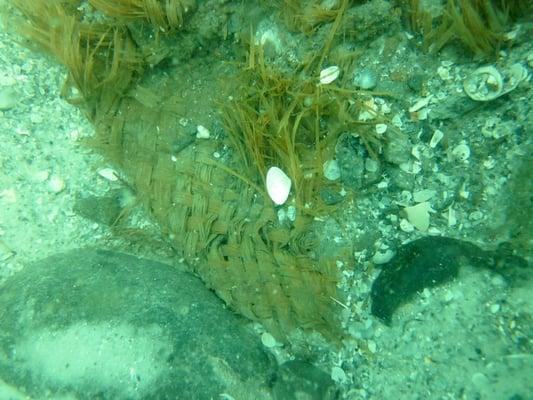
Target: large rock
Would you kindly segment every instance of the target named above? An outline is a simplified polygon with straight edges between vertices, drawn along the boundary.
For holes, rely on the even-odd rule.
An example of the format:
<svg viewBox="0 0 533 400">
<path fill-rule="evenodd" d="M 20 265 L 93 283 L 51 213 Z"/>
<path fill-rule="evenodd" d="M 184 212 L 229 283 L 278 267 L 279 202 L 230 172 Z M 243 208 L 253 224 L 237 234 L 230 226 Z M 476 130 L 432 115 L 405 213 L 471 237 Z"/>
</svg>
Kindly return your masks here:
<svg viewBox="0 0 533 400">
<path fill-rule="evenodd" d="M 11 390 L 38 398 L 115 399 L 207 399 L 232 398 L 239 399 L 269 399 L 267 384 L 274 366 L 253 334 L 247 331 L 243 320 L 224 308 L 220 300 L 196 278 L 173 267 L 123 254 L 104 251 L 80 250 L 51 257 L 25 268 L 0 288 L 0 377 L 5 382 L 0 394 Z"/>
</svg>

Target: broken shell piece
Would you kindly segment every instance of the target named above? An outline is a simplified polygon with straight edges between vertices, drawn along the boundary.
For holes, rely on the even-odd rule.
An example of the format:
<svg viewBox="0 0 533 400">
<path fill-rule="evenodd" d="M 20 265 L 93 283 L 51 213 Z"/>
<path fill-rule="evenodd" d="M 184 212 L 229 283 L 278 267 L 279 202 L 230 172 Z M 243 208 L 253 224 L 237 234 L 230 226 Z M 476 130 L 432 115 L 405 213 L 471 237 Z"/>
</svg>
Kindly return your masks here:
<svg viewBox="0 0 533 400">
<path fill-rule="evenodd" d="M 411 113 L 416 112 L 420 110 L 428 105 L 433 96 L 431 95 L 424 98 L 422 98 L 418 100 L 409 108 L 409 112 Z"/>
<path fill-rule="evenodd" d="M 444 134 L 441 130 L 437 129 L 438 130 L 435 130 L 430 140 L 429 145 L 431 148 L 435 148 L 440 141 L 441 141 L 444 136 Z"/>
<path fill-rule="evenodd" d="M 404 208 L 405 215 L 409 223 L 413 225 L 414 227 L 420 231 L 425 231 L 429 228 L 430 216 L 429 214 L 430 206 L 428 202 L 424 202 L 408 207 Z"/>
<path fill-rule="evenodd" d="M 477 69 L 464 80 L 463 85 L 465 92 L 470 98 L 476 101 L 490 101 L 504 94 L 504 84 L 502 75 L 494 66 L 485 66 Z"/>
<path fill-rule="evenodd" d="M 272 167 L 267 171 L 266 180 L 266 186 L 267 192 L 269 196 L 273 201 L 277 205 L 281 205 L 285 203 L 289 195 L 292 183 L 290 178 L 278 167 Z"/>
<path fill-rule="evenodd" d="M 201 125 L 198 125 L 197 128 L 196 138 L 201 139 L 209 139 L 210 137 L 210 132 L 208 129 Z"/>
<path fill-rule="evenodd" d="M 103 168 L 97 171 L 98 175 L 107 180 L 113 182 L 117 181 L 119 179 L 117 174 L 116 171 L 111 168 Z"/>
<path fill-rule="evenodd" d="M 405 219 L 401 219 L 400 224 L 400 229 L 405 232 L 408 233 L 409 233 L 413 232 L 415 228 L 414 227 L 409 221 Z"/>
<path fill-rule="evenodd" d="M 435 190 L 428 189 L 425 189 L 414 192 L 413 193 L 413 200 L 418 203 L 425 202 L 429 200 L 435 196 L 436 192 Z"/>
<path fill-rule="evenodd" d="M 10 248 L 1 240 L 0 241 L 0 261 L 5 261 L 14 256 L 17 253 Z"/>
<path fill-rule="evenodd" d="M 330 67 L 323 69 L 320 73 L 320 83 L 323 84 L 329 84 L 336 80 L 339 76 L 340 72 L 340 68 L 337 66 L 330 66 Z"/>
</svg>

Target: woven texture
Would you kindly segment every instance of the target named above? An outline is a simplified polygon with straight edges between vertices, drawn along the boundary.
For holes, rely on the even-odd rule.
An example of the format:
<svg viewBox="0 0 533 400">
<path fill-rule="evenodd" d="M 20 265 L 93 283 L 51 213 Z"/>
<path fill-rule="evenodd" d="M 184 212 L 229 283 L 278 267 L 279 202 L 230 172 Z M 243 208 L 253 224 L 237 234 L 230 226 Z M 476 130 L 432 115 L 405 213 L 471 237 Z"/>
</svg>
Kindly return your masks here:
<svg viewBox="0 0 533 400">
<path fill-rule="evenodd" d="M 253 320 L 262 321 L 278 338 L 283 339 L 295 328 L 316 330 L 328 337 L 337 337 L 338 329 L 335 313 L 338 306 L 335 302 L 337 269 L 333 262 L 317 260 L 313 250 L 317 242 L 311 229 L 311 217 L 299 216 L 293 226 L 280 225 L 273 204 L 255 189 L 230 171 L 242 168 L 238 160 L 226 159 L 224 165 L 213 157 L 213 153 L 224 145 L 221 139 L 191 140 L 177 131 L 178 121 L 171 114 L 147 108 L 125 97 L 115 118 L 100 126 L 100 141 L 109 157 L 117 161 L 146 207 L 161 225 L 172 244 L 182 254 L 193 269 L 232 309 Z M 184 149 L 178 143 L 190 143 Z"/>
</svg>

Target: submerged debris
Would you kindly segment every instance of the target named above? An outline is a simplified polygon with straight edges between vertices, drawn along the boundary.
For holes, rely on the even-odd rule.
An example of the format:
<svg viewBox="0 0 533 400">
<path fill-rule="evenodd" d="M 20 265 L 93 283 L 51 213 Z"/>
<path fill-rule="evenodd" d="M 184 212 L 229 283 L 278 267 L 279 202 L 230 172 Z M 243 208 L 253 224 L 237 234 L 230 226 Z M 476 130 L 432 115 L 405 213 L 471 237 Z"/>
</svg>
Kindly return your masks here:
<svg viewBox="0 0 533 400">
<path fill-rule="evenodd" d="M 496 271 L 509 278 L 513 278 L 517 266 L 521 269 L 527 265 L 524 260 L 500 249 L 495 251 L 486 251 L 469 242 L 445 237 L 424 237 L 401 246 L 396 254 L 389 263 L 385 264 L 381 272 L 373 284 L 371 292 L 372 304 L 371 313 L 387 324 L 391 323 L 392 316 L 399 306 L 411 300 L 416 293 L 426 288 L 438 286 L 457 278 L 462 259 L 477 267 L 489 268 Z"/>
</svg>

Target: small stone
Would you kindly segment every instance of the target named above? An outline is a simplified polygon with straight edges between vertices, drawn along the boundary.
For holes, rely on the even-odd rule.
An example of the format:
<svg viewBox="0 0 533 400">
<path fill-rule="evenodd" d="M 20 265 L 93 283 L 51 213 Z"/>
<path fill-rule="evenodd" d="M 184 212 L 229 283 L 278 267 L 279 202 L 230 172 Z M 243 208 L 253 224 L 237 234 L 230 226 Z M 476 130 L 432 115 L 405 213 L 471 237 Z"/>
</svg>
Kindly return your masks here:
<svg viewBox="0 0 533 400">
<path fill-rule="evenodd" d="M 410 233 L 414 231 L 414 227 L 410 222 L 405 219 L 401 219 L 400 224 L 400 229 L 405 232 L 408 233 Z"/>
<path fill-rule="evenodd" d="M 388 127 L 387 124 L 379 123 L 381 124 L 376 124 L 375 127 L 376 133 L 381 134 L 385 133 L 386 132 Z"/>
<path fill-rule="evenodd" d="M 343 369 L 337 366 L 333 366 L 331 372 L 331 377 L 333 381 L 340 383 L 345 382 L 347 378 L 345 373 Z"/>
<path fill-rule="evenodd" d="M 372 262 L 377 265 L 385 264 L 391 260 L 395 253 L 390 249 L 387 249 L 383 251 L 378 251 L 374 254 L 372 258 Z"/>
<path fill-rule="evenodd" d="M 61 192 L 65 189 L 66 185 L 65 181 L 60 177 L 58 176 L 52 176 L 49 181 L 48 184 L 49 189 L 52 193 L 57 194 Z"/>
<path fill-rule="evenodd" d="M 292 205 L 291 205 L 287 207 L 287 211 L 286 213 L 287 219 L 288 219 L 293 222 L 295 221 L 296 217 L 296 207 Z"/>
<path fill-rule="evenodd" d="M 15 189 L 11 188 L 7 189 L 5 189 L 1 191 L 0 192 L 0 200 L 2 200 L 6 202 L 7 203 L 12 203 L 10 204 L 16 203 L 17 199 L 17 193 Z"/>
<path fill-rule="evenodd" d="M 201 125 L 198 125 L 197 127 L 196 138 L 201 139 L 209 139 L 210 137 L 210 132 L 208 129 Z"/>
<path fill-rule="evenodd" d="M 266 332 L 263 332 L 261 336 L 261 341 L 264 346 L 268 348 L 272 348 L 277 346 L 278 344 L 276 340 L 270 333 Z"/>
<path fill-rule="evenodd" d="M 443 66 L 439 66 L 437 69 L 437 73 L 442 80 L 449 80 L 451 79 L 450 72 L 449 68 Z"/>
<path fill-rule="evenodd" d="M 371 172 L 377 172 L 379 169 L 379 163 L 375 160 L 371 158 L 367 158 L 365 161 L 365 167 L 366 171 Z"/>
<path fill-rule="evenodd" d="M 338 163 L 337 160 L 328 160 L 324 162 L 323 167 L 323 173 L 325 178 L 332 181 L 339 179 L 341 175 L 340 168 Z"/>
<path fill-rule="evenodd" d="M 377 345 L 375 341 L 371 340 L 370 339 L 367 343 L 368 349 L 372 354 L 375 354 L 377 350 Z"/>
<path fill-rule="evenodd" d="M 484 373 L 477 372 L 472 375 L 472 382 L 476 388 L 480 389 L 484 389 L 490 385 L 490 382 L 486 375 L 482 374 Z"/>
<path fill-rule="evenodd" d="M 36 181 L 41 183 L 46 181 L 49 177 L 50 176 L 50 172 L 46 170 L 43 170 L 36 172 L 34 176 Z"/>
<path fill-rule="evenodd" d="M 0 89 L 0 110 L 4 111 L 12 108 L 17 104 L 19 95 L 17 93 L 12 87 L 3 87 L 1 88 Z"/>
</svg>

